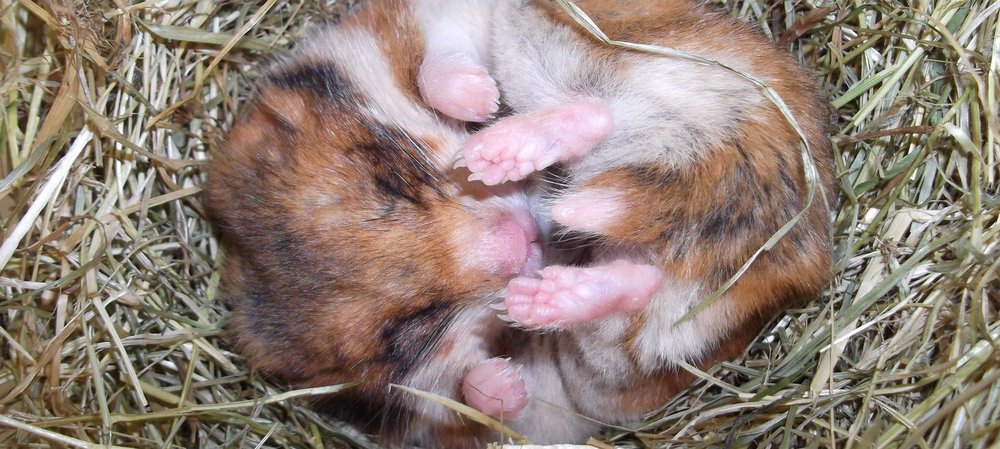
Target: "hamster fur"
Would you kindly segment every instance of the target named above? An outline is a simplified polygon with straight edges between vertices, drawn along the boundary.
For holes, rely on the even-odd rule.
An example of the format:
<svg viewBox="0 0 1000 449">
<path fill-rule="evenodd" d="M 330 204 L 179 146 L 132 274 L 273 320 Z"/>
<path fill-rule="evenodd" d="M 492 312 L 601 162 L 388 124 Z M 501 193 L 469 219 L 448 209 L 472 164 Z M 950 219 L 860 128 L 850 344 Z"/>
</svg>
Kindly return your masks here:
<svg viewBox="0 0 1000 449">
<path fill-rule="evenodd" d="M 541 443 L 578 440 L 596 427 L 573 412 L 607 423 L 621 423 L 641 418 L 693 380 L 678 364 L 682 361 L 704 367 L 738 354 L 772 316 L 798 299 L 817 295 L 831 277 L 828 202 L 833 200 L 832 152 L 826 129 L 827 108 L 816 91 L 814 78 L 785 52 L 742 23 L 697 2 L 678 0 L 651 2 L 604 0 L 577 1 L 612 39 L 665 46 L 713 59 L 765 81 L 783 98 L 805 134 L 820 179 L 815 197 L 799 223 L 771 250 L 763 253 L 723 296 L 688 321 L 675 325 L 681 317 L 724 283 L 778 230 L 806 206 L 807 190 L 798 134 L 756 85 L 730 70 L 673 57 L 663 57 L 611 48 L 590 37 L 552 0 L 492 2 L 465 0 L 442 0 L 417 3 L 438 10 L 463 10 L 472 17 L 487 17 L 492 27 L 487 44 L 456 46 L 426 42 L 425 60 L 454 65 L 457 73 L 475 72 L 466 65 L 483 66 L 499 87 L 502 101 L 515 112 L 472 136 L 462 151 L 474 179 L 492 184 L 521 179 L 553 164 L 561 164 L 566 178 L 543 195 L 547 206 L 540 212 L 568 242 L 592 241 L 586 266 L 553 265 L 537 276 L 520 276 L 510 282 L 505 302 L 510 318 L 522 327 L 547 331 L 512 358 L 533 400 L 510 425 Z M 451 24 L 449 14 L 418 14 L 425 34 L 451 36 L 451 42 L 476 41 L 483 33 L 462 34 L 467 24 Z M 451 77 L 439 66 L 431 79 L 421 78 L 421 88 L 430 104 L 464 102 L 460 95 L 437 96 L 438 85 L 460 93 L 466 78 Z M 440 111 L 463 108 L 452 103 Z"/>
<path fill-rule="evenodd" d="M 223 268 L 223 297 L 232 310 L 234 343 L 256 369 L 303 387 L 361 380 L 359 387 L 333 400 L 340 414 L 380 434 L 382 444 L 477 448 L 495 436 L 435 405 L 388 391 L 387 383 L 399 383 L 462 400 L 461 387 L 501 384 L 503 398 L 533 397 L 517 417 L 504 421 L 534 442 L 572 442 L 599 429 L 576 413 L 614 424 L 636 419 L 685 387 L 693 378 L 677 366 L 680 359 L 703 367 L 738 354 L 765 322 L 795 299 L 816 294 L 829 277 L 828 219 L 818 196 L 802 221 L 714 305 L 676 328 L 674 322 L 726 279 L 776 230 L 803 206 L 805 187 L 797 136 L 755 86 L 724 70 L 684 61 L 611 49 L 583 34 L 552 2 L 450 0 L 374 1 L 340 24 L 321 31 L 262 79 L 257 102 L 229 134 L 229 142 L 213 164 L 205 196 L 229 250 Z M 577 1 L 612 37 L 679 48 L 728 63 L 764 79 L 784 98 L 807 134 L 824 185 L 831 191 L 831 164 L 821 105 L 808 72 L 748 27 L 696 2 L 640 1 Z M 549 236 L 597 242 L 582 251 L 588 262 L 575 268 L 552 251 L 545 281 L 530 275 L 539 258 L 537 240 Z M 536 192 L 518 183 L 489 188 L 449 169 L 460 149 L 474 177 L 491 184 L 528 177 L 550 165 L 560 165 L 566 176 L 558 187 Z M 515 111 L 470 138 L 460 123 L 433 113 L 424 100 L 447 117 L 474 122 L 489 119 L 503 102 Z M 507 284 L 509 317 L 528 331 L 506 328 L 486 305 Z M 562 281 L 609 291 L 586 304 Z M 492 146 L 500 156 L 483 167 L 482 149 Z M 538 292 L 542 282 L 556 286 L 547 299 Z M 528 214 L 544 216 L 540 232 Z M 510 379 L 510 367 L 519 367 L 520 379 Z M 510 364 L 494 363 L 497 356 L 511 356 Z M 516 160 L 523 147 L 535 152 Z"/>
<path fill-rule="evenodd" d="M 231 310 L 230 339 L 255 370 L 298 387 L 361 382 L 329 402 L 337 415 L 380 435 L 386 445 L 419 442 L 444 447 L 479 447 L 495 438 L 436 405 L 388 388 L 392 382 L 459 399 L 460 380 L 470 366 L 503 352 L 507 328 L 486 305 L 514 274 L 539 268 L 538 233 L 524 193 L 507 185 L 494 189 L 453 176 L 451 164 L 467 134 L 462 124 L 441 118 L 421 102 L 415 85 L 422 42 L 404 1 L 373 1 L 338 25 L 325 28 L 269 70 L 258 83 L 256 100 L 229 132 L 223 149 L 213 158 L 204 198 L 226 246 L 220 296 Z"/>
</svg>

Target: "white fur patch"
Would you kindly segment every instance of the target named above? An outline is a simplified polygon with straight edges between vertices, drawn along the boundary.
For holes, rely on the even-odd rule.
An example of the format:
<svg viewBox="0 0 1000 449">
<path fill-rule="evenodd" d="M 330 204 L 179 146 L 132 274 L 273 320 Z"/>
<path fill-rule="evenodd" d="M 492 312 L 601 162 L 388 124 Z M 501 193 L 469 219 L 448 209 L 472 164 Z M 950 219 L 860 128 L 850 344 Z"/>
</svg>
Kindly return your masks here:
<svg viewBox="0 0 1000 449">
<path fill-rule="evenodd" d="M 370 30 L 356 29 L 330 28 L 306 49 L 306 54 L 336 61 L 338 66 L 358 89 L 363 93 L 369 112 L 373 118 L 383 124 L 403 130 L 409 135 L 431 139 L 441 144 L 441 153 L 426 153 L 428 161 L 442 170 L 449 170 L 459 149 L 467 136 L 464 131 L 441 120 L 428 108 L 411 100 L 398 86 L 390 63 L 378 44 L 379 40 L 387 38 L 373 35 Z M 415 141 L 414 147 L 419 147 Z"/>
<path fill-rule="evenodd" d="M 637 356 L 641 368 L 652 371 L 667 366 L 676 366 L 679 361 L 696 362 L 709 351 L 717 347 L 720 339 L 730 328 L 725 297 L 685 322 L 675 326 L 677 321 L 707 295 L 700 286 L 679 283 L 668 276 L 664 280 L 662 286 L 647 306 L 645 313 L 646 321 L 637 339 Z"/>
<path fill-rule="evenodd" d="M 452 54 L 462 54 L 479 63 L 484 63 L 489 53 L 490 17 L 492 6 L 490 1 L 474 0 L 418 0 L 413 3 L 414 15 L 424 37 L 426 56 L 446 56 Z"/>
</svg>

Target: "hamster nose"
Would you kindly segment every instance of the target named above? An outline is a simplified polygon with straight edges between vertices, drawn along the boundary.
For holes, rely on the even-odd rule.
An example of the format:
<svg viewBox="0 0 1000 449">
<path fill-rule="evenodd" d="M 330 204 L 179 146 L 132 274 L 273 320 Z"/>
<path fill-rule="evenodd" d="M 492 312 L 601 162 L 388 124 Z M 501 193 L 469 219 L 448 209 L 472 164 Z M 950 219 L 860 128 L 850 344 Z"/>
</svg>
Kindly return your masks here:
<svg viewBox="0 0 1000 449">
<path fill-rule="evenodd" d="M 478 247 L 482 250 L 479 256 L 487 263 L 479 265 L 494 275 L 508 278 L 517 275 L 533 274 L 542 267 L 542 245 L 541 232 L 533 216 L 527 208 L 514 207 L 502 211 L 491 217 Z"/>
<path fill-rule="evenodd" d="M 485 263 L 484 267 L 493 274 L 506 277 L 522 273 L 532 253 L 532 244 L 539 245 L 534 241 L 536 232 L 530 228 L 526 228 L 517 218 L 505 216 L 488 228 L 484 234 L 480 246 Z"/>
</svg>

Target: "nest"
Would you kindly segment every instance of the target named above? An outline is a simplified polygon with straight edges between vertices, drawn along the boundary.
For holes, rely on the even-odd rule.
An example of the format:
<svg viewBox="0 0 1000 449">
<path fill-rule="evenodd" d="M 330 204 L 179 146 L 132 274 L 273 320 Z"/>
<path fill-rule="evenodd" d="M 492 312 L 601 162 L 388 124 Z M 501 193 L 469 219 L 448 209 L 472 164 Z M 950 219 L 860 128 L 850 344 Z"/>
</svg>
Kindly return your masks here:
<svg viewBox="0 0 1000 449">
<path fill-rule="evenodd" d="M 363 435 L 310 409 L 310 399 L 343 386 L 284 392 L 253 373 L 221 338 L 227 312 L 215 301 L 221 251 L 198 198 L 206 166 L 268 57 L 282 52 L 308 32 L 308 23 L 335 18 L 352 5 L 334 0 L 227 2 L 168 0 L 153 2 L 0 0 L 0 98 L 4 107 L 0 135 L 0 447 L 373 447 Z M 781 315 L 738 359 L 697 374 L 700 380 L 643 422 L 595 435 L 592 444 L 603 447 L 815 447 L 878 448 L 995 447 L 1000 433 L 1000 239 L 998 178 L 1000 174 L 1000 4 L 986 0 L 926 0 L 911 8 L 889 1 L 856 2 L 728 0 L 721 7 L 754 24 L 815 68 L 836 112 L 832 118 L 842 201 L 835 214 L 836 278 L 823 296 Z"/>
</svg>

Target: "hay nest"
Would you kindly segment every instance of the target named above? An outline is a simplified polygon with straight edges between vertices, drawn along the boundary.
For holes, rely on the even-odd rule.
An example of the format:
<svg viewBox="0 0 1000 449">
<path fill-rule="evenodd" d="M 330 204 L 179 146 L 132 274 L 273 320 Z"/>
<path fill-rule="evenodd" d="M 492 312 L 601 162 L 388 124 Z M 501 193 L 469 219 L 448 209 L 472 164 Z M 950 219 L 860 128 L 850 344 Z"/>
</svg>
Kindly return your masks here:
<svg viewBox="0 0 1000 449">
<path fill-rule="evenodd" d="M 0 447 L 370 447 L 364 437 L 310 410 L 309 398 L 328 389 L 281 392 L 253 375 L 219 337 L 226 312 L 214 301 L 220 249 L 197 201 L 205 164 L 248 93 L 259 62 L 301 38 L 309 21 L 337 17 L 349 4 L 332 0 L 227 2 L 196 0 L 145 1 L 0 0 L 0 92 L 3 108 L 0 124 Z M 983 0 L 925 0 L 910 8 L 891 1 L 852 2 L 728 0 L 723 6 L 787 45 L 818 72 L 836 110 L 835 139 L 843 202 L 836 214 L 837 278 L 824 296 L 784 315 L 737 360 L 698 374 L 702 380 L 642 423 L 594 437 L 593 444 L 632 447 L 994 447 L 1000 443 L 1000 298 L 998 234 L 1000 3 Z"/>
</svg>

